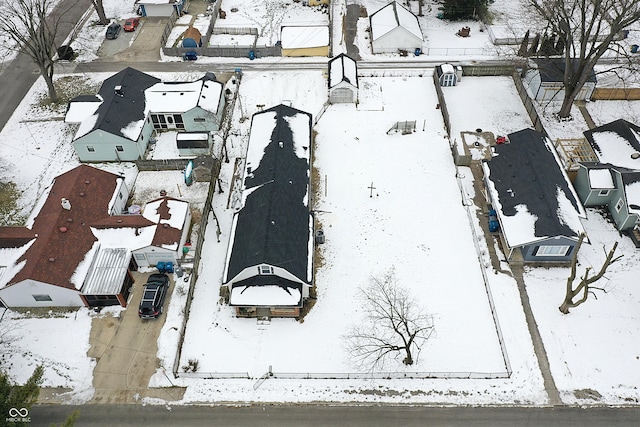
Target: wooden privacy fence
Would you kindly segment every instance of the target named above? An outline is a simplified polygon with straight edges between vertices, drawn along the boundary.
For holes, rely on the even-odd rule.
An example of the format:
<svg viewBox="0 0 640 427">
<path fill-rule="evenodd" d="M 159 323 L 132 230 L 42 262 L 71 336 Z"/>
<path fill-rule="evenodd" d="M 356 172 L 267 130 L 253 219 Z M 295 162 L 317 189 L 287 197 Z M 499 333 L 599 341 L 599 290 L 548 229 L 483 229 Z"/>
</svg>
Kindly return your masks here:
<svg viewBox="0 0 640 427">
<path fill-rule="evenodd" d="M 596 87 L 591 96 L 591 100 L 640 100 L 640 88 L 598 88 Z"/>
</svg>

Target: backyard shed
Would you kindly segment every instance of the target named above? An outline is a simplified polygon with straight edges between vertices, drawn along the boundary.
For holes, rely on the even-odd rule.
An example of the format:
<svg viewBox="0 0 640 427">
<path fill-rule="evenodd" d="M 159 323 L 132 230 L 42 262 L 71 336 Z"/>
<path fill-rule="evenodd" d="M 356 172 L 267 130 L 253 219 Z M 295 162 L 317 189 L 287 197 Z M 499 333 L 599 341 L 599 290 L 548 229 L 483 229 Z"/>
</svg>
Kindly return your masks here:
<svg viewBox="0 0 640 427">
<path fill-rule="evenodd" d="M 372 14 L 370 18 L 371 40 L 373 53 L 396 53 L 401 50 L 413 52 L 417 49 L 422 49 L 424 40 L 417 16 L 400 4 L 394 1 L 388 4 Z"/>
<path fill-rule="evenodd" d="M 87 307 L 98 307 L 116 305 L 127 306 L 127 300 L 134 280 L 129 270 L 131 258 L 131 253 L 128 249 L 122 248 L 100 248 L 96 252 L 81 290 L 81 297 Z"/>
<path fill-rule="evenodd" d="M 542 101 L 561 101 L 564 96 L 564 74 L 566 67 L 566 62 L 564 58 L 536 58 L 532 60 L 535 66 L 527 70 L 523 80 L 526 84 L 531 97 L 534 99 Z M 575 100 L 590 100 L 597 83 L 595 72 L 592 70 L 587 80 Z M 577 67 L 577 61 L 573 60 L 571 63 L 573 67 Z"/>
<path fill-rule="evenodd" d="M 176 135 L 176 143 L 179 155 L 184 156 L 190 156 L 208 153 L 211 145 L 211 134 L 208 132 L 178 132 Z"/>
<path fill-rule="evenodd" d="M 356 103 L 358 100 L 358 88 L 357 65 L 356 61 L 344 54 L 340 54 L 329 61 L 328 66 L 328 78 L 329 102 L 333 104 L 338 103 Z"/>
</svg>

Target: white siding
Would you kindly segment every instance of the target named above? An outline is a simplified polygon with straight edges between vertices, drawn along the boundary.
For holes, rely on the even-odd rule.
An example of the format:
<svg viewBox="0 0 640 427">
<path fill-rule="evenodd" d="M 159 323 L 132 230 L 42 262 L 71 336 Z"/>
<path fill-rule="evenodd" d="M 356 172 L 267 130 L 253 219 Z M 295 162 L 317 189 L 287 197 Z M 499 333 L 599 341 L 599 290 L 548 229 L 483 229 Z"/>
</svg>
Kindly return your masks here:
<svg viewBox="0 0 640 427">
<path fill-rule="evenodd" d="M 83 306 L 84 304 L 78 291 L 32 280 L 25 280 L 21 282 L 4 288 L 0 290 L 0 297 L 3 303 L 8 307 L 44 307 L 61 306 L 76 307 Z M 52 301 L 37 301 L 33 295 L 48 296 Z"/>
</svg>

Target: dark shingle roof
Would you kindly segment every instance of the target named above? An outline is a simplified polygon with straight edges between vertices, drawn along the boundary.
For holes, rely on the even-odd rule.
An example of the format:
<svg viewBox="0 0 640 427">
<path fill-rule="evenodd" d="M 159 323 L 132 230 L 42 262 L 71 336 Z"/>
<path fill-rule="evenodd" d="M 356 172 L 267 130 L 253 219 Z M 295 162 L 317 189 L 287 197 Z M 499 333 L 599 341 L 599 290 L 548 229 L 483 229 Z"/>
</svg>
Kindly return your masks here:
<svg viewBox="0 0 640 427">
<path fill-rule="evenodd" d="M 490 179 L 494 184 L 502 209 L 502 214 L 506 216 L 515 216 L 517 212 L 516 206 L 522 205 L 526 206 L 529 212 L 537 217 L 533 233 L 535 237 L 558 236 L 577 237 L 578 233 L 558 218 L 559 207 L 557 194 L 559 189 L 563 192 L 577 212 L 581 212 L 582 209 L 575 197 L 554 155 L 544 142 L 544 137 L 541 133 L 531 129 L 525 129 L 509 135 L 509 144 L 495 146 L 496 155 L 487 163 L 490 170 Z"/>
<path fill-rule="evenodd" d="M 537 58 L 533 60 L 538 66 L 539 73 L 543 82 L 563 82 L 566 63 L 564 58 Z M 595 73 L 592 69 L 586 82 L 596 82 L 596 77 Z M 571 62 L 574 69 L 578 66 L 578 60 L 574 58 Z"/>
<path fill-rule="evenodd" d="M 294 140 L 294 135 L 286 118 L 298 115 L 306 115 L 310 137 L 311 115 L 283 104 L 253 115 L 253 123 L 261 114 L 276 113 L 271 137 L 257 168 L 251 171 L 245 179 L 245 191 L 248 195 L 243 207 L 237 214 L 237 221 L 233 243 L 227 269 L 227 280 L 231 279 L 245 268 L 264 263 L 283 268 L 301 280 L 308 283 L 307 272 L 309 259 L 310 213 L 306 202 L 309 188 L 309 161 L 296 155 L 296 147 L 305 147 L 310 150 L 311 139 L 303 141 Z"/>
<path fill-rule="evenodd" d="M 597 153 L 602 153 L 602 148 L 598 146 L 594 139 L 594 134 L 602 132 L 613 132 L 618 134 L 630 144 L 636 151 L 640 152 L 640 142 L 637 135 L 640 134 L 640 127 L 623 119 L 619 119 L 584 132 L 585 137 Z"/>
<path fill-rule="evenodd" d="M 112 134 L 121 136 L 130 139 L 122 133 L 122 129 L 127 127 L 131 122 L 142 120 L 146 118 L 145 109 L 145 90 L 161 80 L 129 67 L 128 67 L 104 81 L 98 93 L 105 100 L 97 110 L 98 118 L 92 130 L 101 129 Z M 122 87 L 118 94 L 115 89 L 118 86 Z"/>
</svg>

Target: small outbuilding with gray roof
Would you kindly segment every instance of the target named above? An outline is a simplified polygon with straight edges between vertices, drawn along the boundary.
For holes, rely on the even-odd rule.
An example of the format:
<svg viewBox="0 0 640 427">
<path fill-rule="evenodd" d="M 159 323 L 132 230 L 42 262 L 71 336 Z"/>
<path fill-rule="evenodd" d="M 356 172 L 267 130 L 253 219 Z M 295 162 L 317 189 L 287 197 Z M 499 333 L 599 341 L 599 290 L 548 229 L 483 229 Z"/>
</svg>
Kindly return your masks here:
<svg viewBox="0 0 640 427">
<path fill-rule="evenodd" d="M 489 160 L 483 162 L 484 179 L 488 197 L 500 224 L 500 236 L 504 250 L 509 262 L 541 263 L 568 263 L 581 234 L 585 233 L 581 220 L 586 214 L 572 186 L 550 141 L 541 133 L 531 129 L 526 129 L 508 135 L 509 143 L 495 146 L 495 155 Z"/>
<path fill-rule="evenodd" d="M 298 317 L 312 285 L 313 266 L 313 218 L 309 209 L 311 137 L 312 119 L 310 114 L 284 105 L 280 105 L 253 115 L 249 140 L 242 195 L 243 206 L 234 216 L 223 281 L 229 292 L 229 305 L 236 307 L 236 315 L 240 317 Z"/>
</svg>

